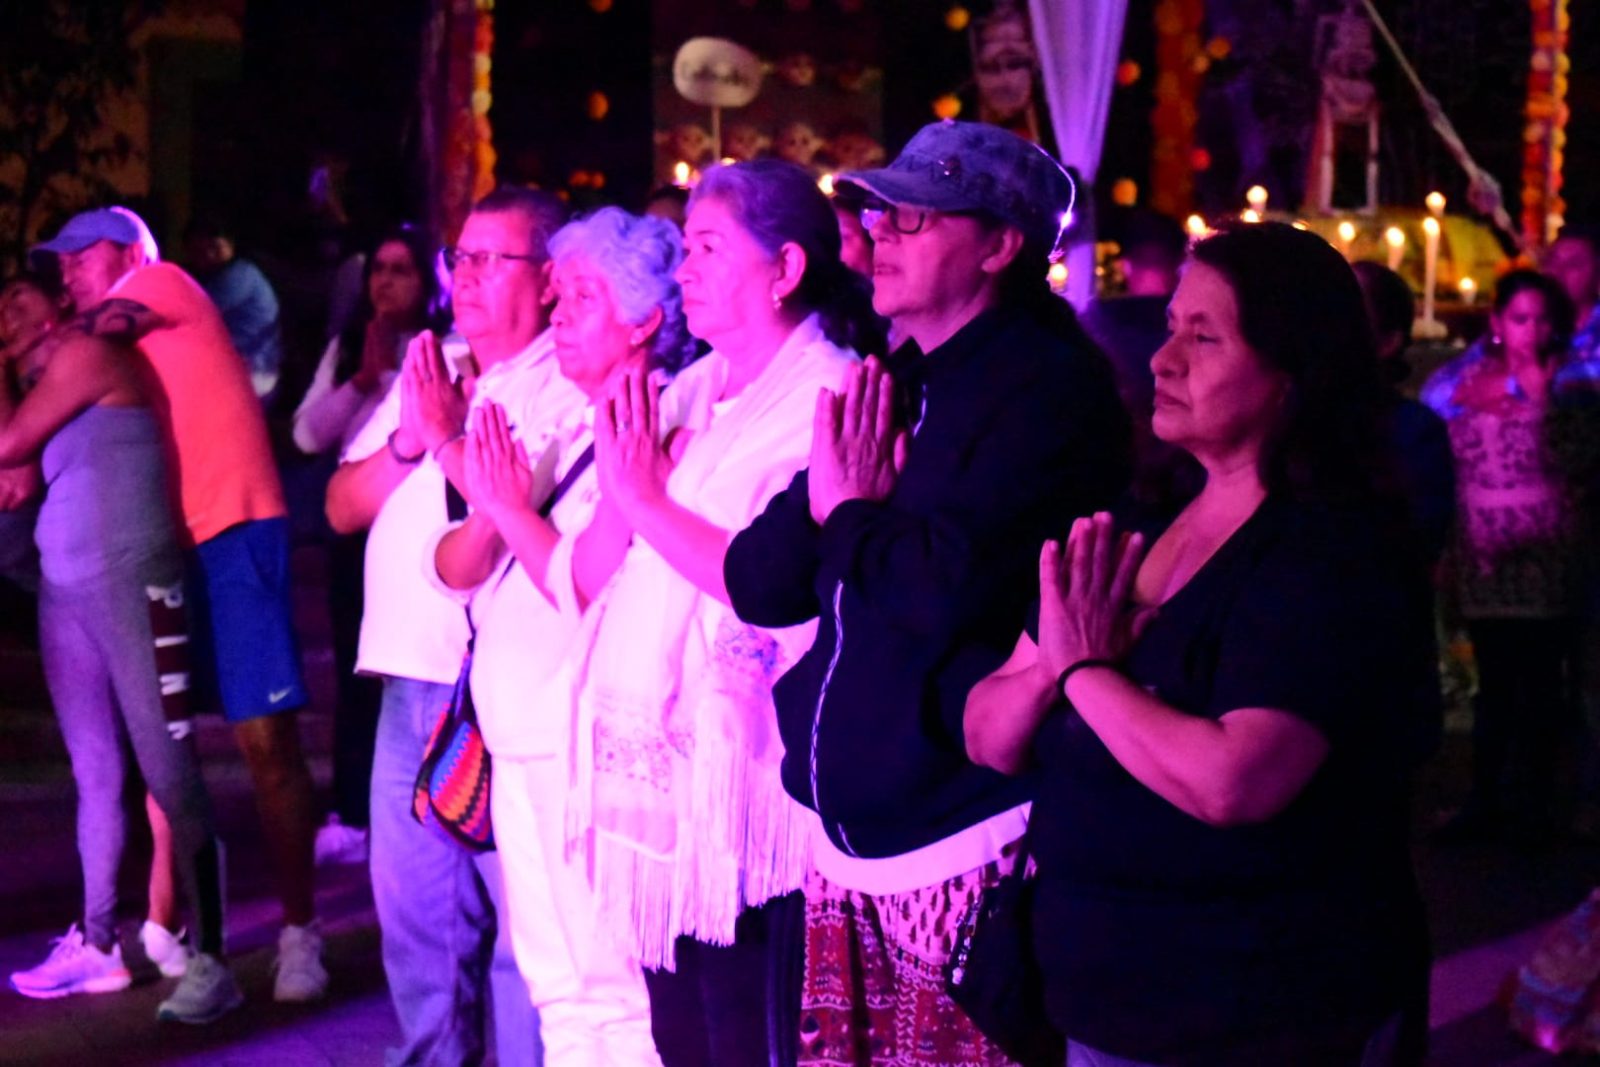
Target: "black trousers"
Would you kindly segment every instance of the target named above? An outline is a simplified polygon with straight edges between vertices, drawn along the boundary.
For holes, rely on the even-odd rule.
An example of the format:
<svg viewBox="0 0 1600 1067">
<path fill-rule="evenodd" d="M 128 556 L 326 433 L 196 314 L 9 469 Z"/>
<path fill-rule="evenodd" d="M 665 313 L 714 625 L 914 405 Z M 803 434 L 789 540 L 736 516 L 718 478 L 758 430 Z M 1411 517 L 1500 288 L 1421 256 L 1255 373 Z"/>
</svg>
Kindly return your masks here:
<svg viewBox="0 0 1600 1067">
<path fill-rule="evenodd" d="M 382 694 L 381 679 L 354 674 L 364 602 L 364 557 L 367 538 L 365 533 L 334 537 L 329 544 L 328 598 L 338 701 L 334 717 L 333 744 L 333 809 L 343 824 L 366 829 L 370 820 L 370 790 L 376 733 Z"/>
<path fill-rule="evenodd" d="M 797 1061 L 804 936 L 804 901 L 801 893 L 795 892 L 744 912 L 737 921 L 734 944 L 717 947 L 681 936 L 675 944 L 676 971 L 644 971 L 651 1004 L 652 1032 L 665 1067 L 791 1067 Z"/>
<path fill-rule="evenodd" d="M 1479 673 L 1479 690 L 1474 706 L 1472 807 L 1487 815 L 1500 815 L 1533 823 L 1545 823 L 1556 814 L 1557 781 L 1562 742 L 1572 725 L 1575 711 L 1569 683 L 1576 647 L 1576 626 L 1567 619 L 1480 619 L 1467 622 Z"/>
</svg>

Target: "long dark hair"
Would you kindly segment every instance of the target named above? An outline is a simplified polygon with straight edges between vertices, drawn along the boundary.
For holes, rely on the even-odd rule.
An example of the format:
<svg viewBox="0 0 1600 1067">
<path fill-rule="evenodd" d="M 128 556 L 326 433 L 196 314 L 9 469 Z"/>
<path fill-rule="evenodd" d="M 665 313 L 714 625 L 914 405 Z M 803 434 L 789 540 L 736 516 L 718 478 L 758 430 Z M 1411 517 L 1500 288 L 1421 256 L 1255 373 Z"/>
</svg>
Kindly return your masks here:
<svg viewBox="0 0 1600 1067">
<path fill-rule="evenodd" d="M 854 349 L 860 356 L 884 355 L 887 348 L 887 323 L 873 311 L 871 285 L 866 279 L 842 264 L 839 226 L 831 203 L 805 171 L 786 161 L 765 159 L 713 167 L 706 172 L 690 200 L 690 210 L 701 199 L 710 198 L 723 202 L 760 247 L 773 256 L 788 242 L 796 243 L 806 254 L 806 271 L 791 297 L 805 313 L 815 312 L 830 343 Z"/>
<path fill-rule="evenodd" d="M 1393 494 L 1394 470 L 1381 429 L 1382 391 L 1374 338 L 1355 273 L 1339 252 L 1319 236 L 1278 222 L 1236 226 L 1195 245 L 1190 258 L 1223 274 L 1234 293 L 1243 339 L 1263 361 L 1287 375 L 1291 387 L 1267 443 L 1261 460 L 1263 481 L 1270 492 L 1284 492 L 1304 500 L 1343 504 Z"/>
<path fill-rule="evenodd" d="M 1564 354 L 1570 345 L 1575 326 L 1575 308 L 1565 288 L 1551 277 L 1530 269 L 1518 269 L 1509 272 L 1500 278 L 1496 285 L 1492 307 L 1495 315 L 1503 315 L 1513 299 L 1524 292 L 1538 292 L 1543 299 L 1546 313 L 1551 322 L 1552 334 L 1544 352 L 1538 354 L 1543 357 L 1553 354 Z"/>
<path fill-rule="evenodd" d="M 378 251 L 386 244 L 399 243 L 407 249 L 417 269 L 422 286 L 421 297 L 414 319 L 408 326 L 417 330 L 441 325 L 441 293 L 434 261 L 436 251 L 434 245 L 419 228 L 405 224 L 385 232 L 371 245 L 365 258 L 358 301 L 338 338 L 338 357 L 335 367 L 335 384 L 344 384 L 360 370 L 366 328 L 376 313 L 371 301 L 369 286 Z"/>
</svg>

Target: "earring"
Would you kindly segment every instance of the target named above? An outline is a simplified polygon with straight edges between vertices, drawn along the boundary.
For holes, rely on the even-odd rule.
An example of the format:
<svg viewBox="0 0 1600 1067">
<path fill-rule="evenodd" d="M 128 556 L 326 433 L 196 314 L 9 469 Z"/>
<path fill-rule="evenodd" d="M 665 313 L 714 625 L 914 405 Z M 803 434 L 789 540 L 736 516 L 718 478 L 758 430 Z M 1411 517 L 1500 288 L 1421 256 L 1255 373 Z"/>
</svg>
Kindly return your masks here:
<svg viewBox="0 0 1600 1067">
<path fill-rule="evenodd" d="M 775 311 L 781 311 L 783 306 L 784 297 L 775 291 L 772 294 L 773 307 Z"/>
</svg>

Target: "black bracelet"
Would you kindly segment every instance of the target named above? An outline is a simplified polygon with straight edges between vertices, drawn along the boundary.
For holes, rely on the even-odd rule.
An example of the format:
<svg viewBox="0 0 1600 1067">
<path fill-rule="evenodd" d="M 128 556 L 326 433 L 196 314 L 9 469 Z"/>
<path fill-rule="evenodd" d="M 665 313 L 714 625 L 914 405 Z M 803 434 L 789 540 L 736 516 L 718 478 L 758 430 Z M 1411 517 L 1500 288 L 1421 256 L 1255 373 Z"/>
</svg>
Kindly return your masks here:
<svg viewBox="0 0 1600 1067">
<path fill-rule="evenodd" d="M 426 455 L 426 449 L 412 456 L 403 455 L 396 446 L 395 440 L 399 432 L 397 427 L 387 438 L 387 449 L 394 460 L 403 465 L 417 465 Z"/>
<path fill-rule="evenodd" d="M 1078 660 L 1065 668 L 1058 676 L 1056 683 L 1057 692 L 1061 696 L 1065 696 L 1065 686 L 1071 675 L 1080 670 L 1090 668 L 1099 667 L 1116 668 L 1116 663 L 1107 659 L 1090 657 Z"/>
</svg>

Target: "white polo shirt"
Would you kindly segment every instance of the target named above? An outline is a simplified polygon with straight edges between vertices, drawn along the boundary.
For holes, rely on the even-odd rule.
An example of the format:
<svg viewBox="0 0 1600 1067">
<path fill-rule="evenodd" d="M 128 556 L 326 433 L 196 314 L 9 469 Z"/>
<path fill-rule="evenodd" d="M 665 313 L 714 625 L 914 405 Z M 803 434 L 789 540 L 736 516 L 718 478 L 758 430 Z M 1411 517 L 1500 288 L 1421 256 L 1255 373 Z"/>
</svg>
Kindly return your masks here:
<svg viewBox="0 0 1600 1067">
<path fill-rule="evenodd" d="M 461 604 L 442 593 L 429 578 L 433 563 L 425 548 L 448 519 L 444 472 L 431 457 L 425 457 L 389 495 L 372 525 L 365 557 L 365 600 L 356 671 L 447 684 L 458 677 L 469 631 Z M 491 401 L 502 405 L 522 438 L 564 425 L 588 404 L 585 395 L 561 375 L 548 329 L 521 353 L 490 368 L 477 379 L 472 408 Z M 400 384 L 397 380 L 341 457 L 344 462 L 360 461 L 385 447 L 400 418 Z"/>
</svg>

